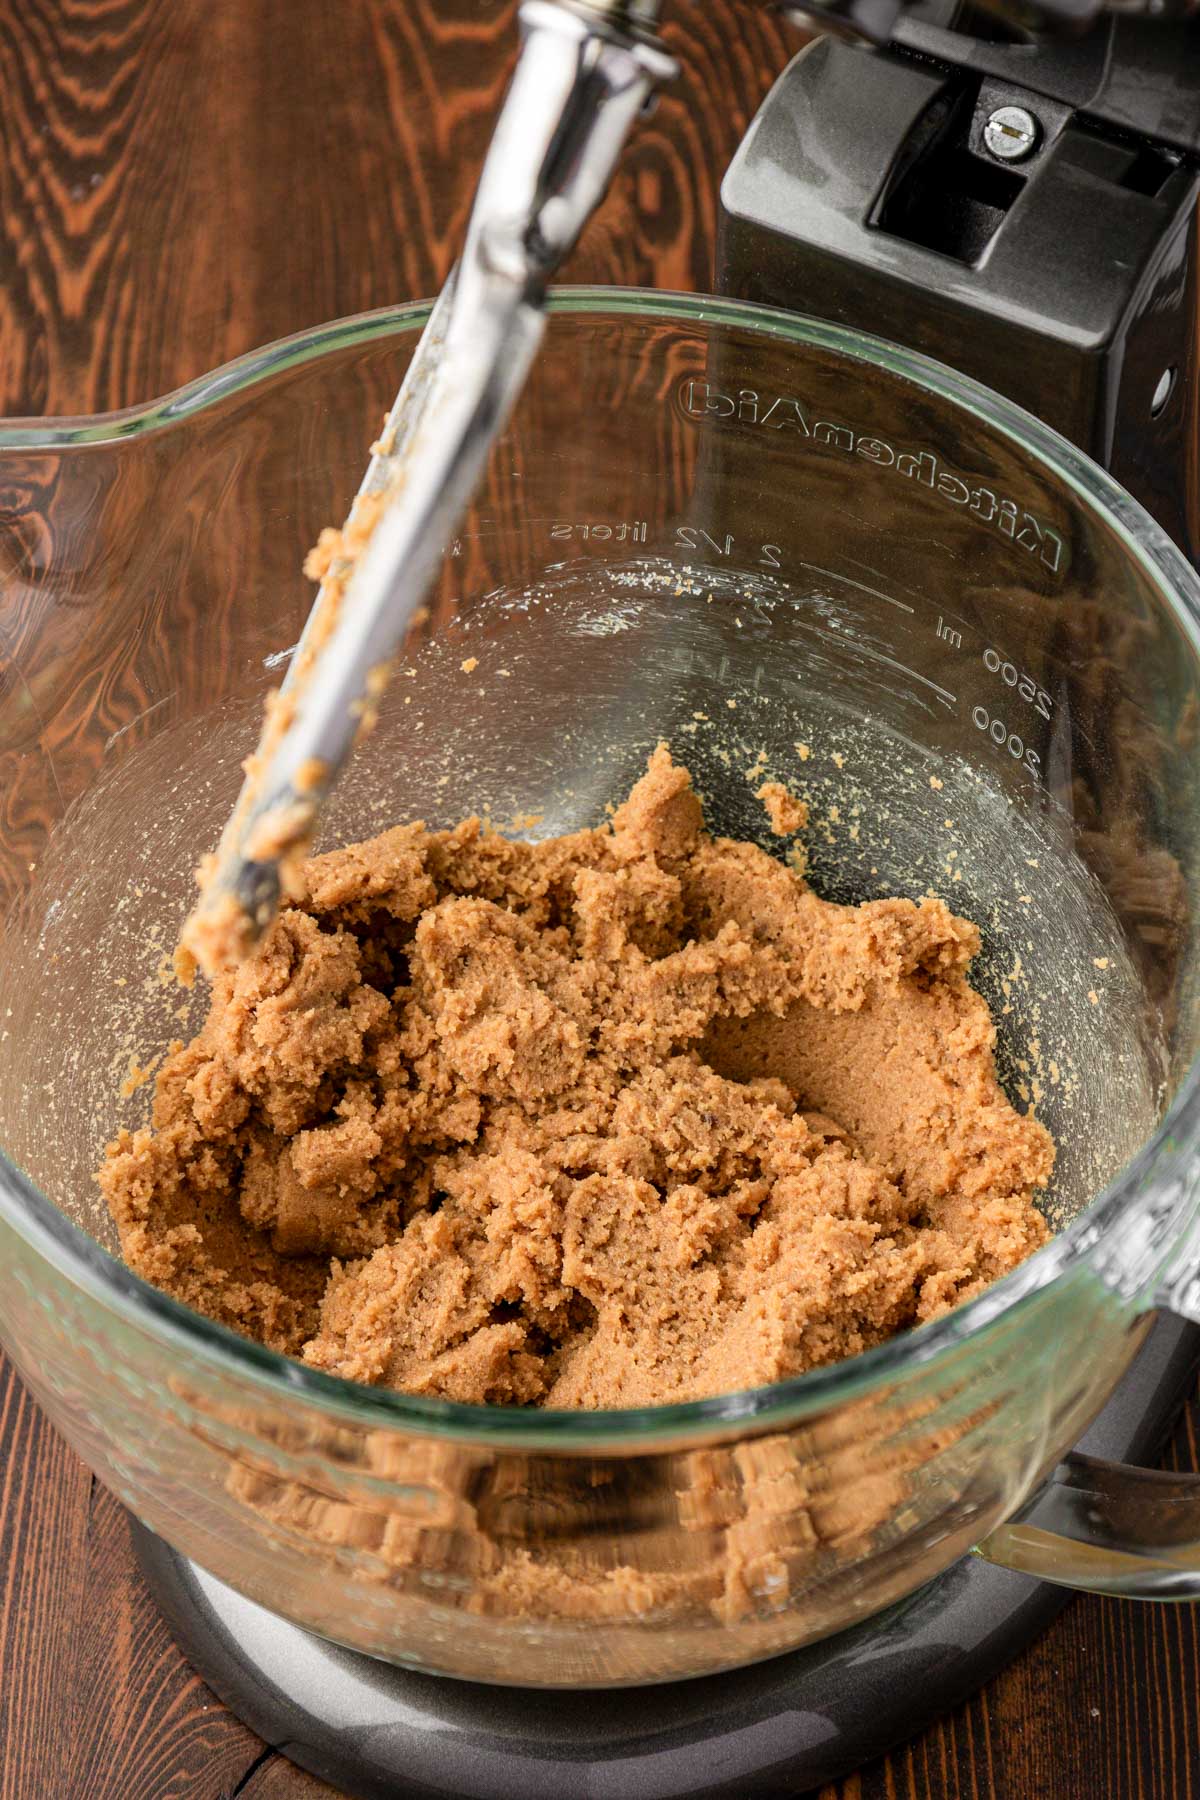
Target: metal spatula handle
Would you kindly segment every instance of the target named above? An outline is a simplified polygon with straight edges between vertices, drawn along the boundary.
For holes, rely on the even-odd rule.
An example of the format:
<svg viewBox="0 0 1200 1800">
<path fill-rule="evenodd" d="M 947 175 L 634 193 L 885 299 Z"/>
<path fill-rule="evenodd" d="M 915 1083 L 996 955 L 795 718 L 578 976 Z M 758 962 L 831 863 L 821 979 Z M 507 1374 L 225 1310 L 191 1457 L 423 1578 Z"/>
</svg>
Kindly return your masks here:
<svg viewBox="0 0 1200 1800">
<path fill-rule="evenodd" d="M 275 915 L 291 867 L 308 850 L 322 804 L 359 732 L 370 723 L 391 659 L 424 596 L 482 474 L 488 454 L 520 391 L 541 341 L 547 283 L 602 197 L 626 137 L 656 86 L 674 73 L 674 64 L 657 45 L 626 28 L 616 28 L 585 5 L 577 11 L 557 0 L 525 0 L 520 12 L 523 49 L 483 169 L 461 259 L 433 311 L 343 531 L 183 941 L 208 972 L 248 951 Z"/>
</svg>

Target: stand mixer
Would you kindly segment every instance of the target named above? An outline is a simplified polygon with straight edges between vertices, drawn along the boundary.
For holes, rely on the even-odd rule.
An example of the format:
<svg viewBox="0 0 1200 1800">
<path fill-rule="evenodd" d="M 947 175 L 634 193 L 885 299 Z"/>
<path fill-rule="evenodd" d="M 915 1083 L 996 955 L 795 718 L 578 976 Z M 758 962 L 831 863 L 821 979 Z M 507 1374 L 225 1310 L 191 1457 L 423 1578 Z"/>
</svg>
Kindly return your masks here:
<svg viewBox="0 0 1200 1800">
<path fill-rule="evenodd" d="M 526 410 L 502 443 L 525 485 L 505 539 L 488 532 L 504 498 L 493 485 L 466 523 L 439 576 L 445 590 L 476 586 L 488 602 L 451 633 L 446 658 L 458 662 L 502 620 L 510 665 L 537 670 L 537 609 L 558 608 L 555 579 L 578 582 L 583 631 L 534 686 L 548 740 L 540 761 L 518 755 L 512 724 L 485 694 L 457 736 L 437 646 L 404 644 L 433 696 L 405 722 L 421 808 L 447 768 L 503 790 L 504 771 L 519 768 L 514 798 L 554 815 L 556 765 L 564 760 L 591 808 L 619 790 L 605 744 L 622 741 L 615 710 L 641 707 L 629 760 L 661 719 L 691 720 L 735 690 L 741 707 L 759 693 L 783 717 L 790 700 L 777 673 L 810 641 L 777 604 L 785 580 L 831 624 L 819 648 L 853 623 L 873 681 L 894 682 L 901 664 L 920 689 L 897 695 L 896 730 L 915 750 L 910 796 L 928 798 L 931 771 L 952 739 L 949 702 L 961 700 L 964 744 L 991 745 L 985 792 L 965 776 L 952 804 L 967 816 L 974 805 L 984 841 L 1000 822 L 1024 853 L 1023 824 L 994 808 L 1034 767 L 1047 772 L 1048 789 L 1100 783 L 1128 749 L 1121 725 L 1105 735 L 1101 696 L 1067 695 L 1061 668 L 1085 660 L 1089 632 L 1104 639 L 1097 690 L 1119 681 L 1124 640 L 1063 604 L 1043 634 L 1035 624 L 1070 578 L 1073 605 L 1092 585 L 1127 604 L 1148 689 L 1166 693 L 1183 655 L 1151 607 L 1150 577 L 1117 554 L 1121 530 L 1133 534 L 1185 595 L 1184 578 L 1147 520 L 1126 511 L 1116 488 L 1087 486 L 1081 460 L 970 387 L 860 332 L 874 328 L 985 382 L 1051 423 L 1121 481 L 1195 561 L 1193 240 L 1196 201 L 1185 65 L 1170 21 L 1101 20 L 1080 41 L 1050 47 L 1011 42 L 1019 26 L 988 23 L 966 38 L 928 15 L 852 0 L 819 19 L 877 48 L 822 38 L 780 77 L 725 181 L 718 286 L 730 296 L 825 316 L 826 329 L 722 304 L 635 303 L 618 295 L 564 301 L 552 315 Z M 312 1593 L 346 1576 L 326 1615 L 306 1591 L 295 1540 L 314 1511 L 323 1532 L 341 1503 L 338 1469 L 357 1481 L 357 1503 L 415 1518 L 429 1496 L 387 1439 L 390 1399 L 356 1420 L 360 1399 L 242 1346 L 248 1394 L 236 1401 L 173 1360 L 183 1345 L 237 1360 L 217 1332 L 190 1326 L 58 1222 L 32 1185 L 54 1198 L 71 1186 L 46 1148 L 61 1120 L 53 1092 L 36 1119 L 31 1097 L 52 1086 L 57 1063 L 21 1070 L 4 1135 L 17 1292 L 3 1328 L 35 1390 L 106 1479 L 155 1530 L 135 1526 L 141 1563 L 182 1644 L 213 1687 L 269 1741 L 355 1795 L 749 1795 L 800 1792 L 855 1766 L 956 1702 L 1024 1644 L 1063 1601 L 1064 1592 L 1011 1573 L 1013 1568 L 1110 1591 L 1194 1593 L 1195 1498 L 1186 1482 L 1120 1496 L 1094 1464 L 1058 1456 L 1097 1412 L 1098 1394 L 1071 1382 L 1088 1345 L 1107 1343 L 1114 1363 L 1130 1366 L 1081 1448 L 1091 1457 L 1152 1458 L 1193 1375 L 1197 1331 L 1167 1320 L 1146 1337 L 1146 1305 L 1162 1303 L 1195 1317 L 1195 1204 L 1186 1176 L 1168 1164 L 1192 1129 L 1176 1114 L 1170 1140 L 1133 1160 L 1155 1180 L 1158 1210 L 1140 1216 L 1130 1263 L 1119 1265 L 1104 1232 L 1072 1239 L 1076 1258 L 1090 1258 L 1079 1288 L 1058 1301 L 1060 1343 L 1034 1278 L 941 1337 L 917 1341 L 914 1375 L 932 1381 L 923 1358 L 958 1358 L 947 1409 L 984 1433 L 998 1422 L 968 1477 L 936 1442 L 928 1452 L 950 1510 L 923 1514 L 919 1492 L 906 1493 L 899 1541 L 922 1549 L 914 1582 L 895 1576 L 895 1538 L 864 1568 L 856 1601 L 859 1622 L 752 1667 L 666 1682 L 647 1652 L 648 1680 L 613 1693 L 590 1690 L 584 1676 L 563 1692 L 518 1685 L 494 1659 L 488 1678 L 518 1686 L 454 1681 L 375 1659 L 370 1631 L 386 1608 L 356 1560 L 352 1529 L 313 1578 Z M 21 893 L 4 998 L 22 1038 L 22 981 L 36 998 L 40 1037 L 63 1043 L 79 1001 L 67 972 L 58 1002 L 35 979 L 48 958 L 104 938 L 97 968 L 136 969 L 147 920 L 171 916 L 185 890 L 189 859 L 180 853 L 216 824 L 233 796 L 215 788 L 169 839 L 130 853 L 130 867 L 171 868 L 142 911 L 106 924 L 104 873 L 85 912 L 73 860 Z M 262 681 L 246 706 L 213 676 L 191 715 L 156 716 L 155 737 L 121 739 L 113 789 L 92 808 L 86 791 L 64 795 L 64 837 L 109 857 L 113 821 L 174 779 L 180 743 L 170 731 L 194 732 L 209 762 L 215 721 L 224 747 L 248 748 Z M 486 1422 L 465 1409 L 404 1409 L 402 1396 L 392 1417 L 441 1439 L 449 1494 L 462 1456 L 461 1499 L 503 1516 L 540 1505 L 546 1514 L 588 1506 L 551 1464 L 574 1456 L 528 1421 L 525 1464 L 488 1477 Z M 112 480 L 67 438 L 0 439 L 31 517 L 73 493 L 92 540 L 120 546 L 119 510 L 153 467 L 159 489 L 174 504 L 183 477 L 147 427 L 140 478 L 135 463 Z M 141 596 L 153 690 L 158 578 L 120 548 L 90 564 L 67 530 L 56 542 L 73 610 L 65 608 L 71 633 L 115 589 Z M 588 471 L 617 462 L 624 430 L 671 466 L 674 487 L 661 497 L 613 476 L 563 471 L 552 462 L 576 402 L 571 370 L 590 370 Z M 701 612 L 683 628 L 633 604 L 628 544 L 648 547 L 664 569 L 691 567 L 711 594 L 739 601 L 736 623 Z M 979 1371 L 962 1367 L 970 1332 L 1002 1331 L 1014 1300 L 1030 1303 L 1013 1327 L 1024 1344 L 1022 1385 L 1062 1393 L 1054 1415 L 1026 1434 L 1008 1419 L 1003 1348 L 992 1338 Z M 720 1460 L 736 1432 L 786 1429 L 790 1395 L 739 1397 L 739 1410 L 672 1421 L 662 1464 L 691 1453 L 692 1433 L 704 1430 L 720 1493 Z M 1185 924 L 1165 952 L 1163 918 L 1154 915 L 1139 941 L 1170 968 L 1146 977 L 1181 1071 L 1191 1058 Z M 38 1270 L 70 1264 L 71 1279 L 91 1296 L 110 1289 L 125 1332 L 116 1354 L 93 1332 L 94 1369 L 83 1375 L 78 1351 L 53 1337 L 73 1317 L 69 1286 L 48 1284 Z M 1185 873 L 1193 867 L 1186 823 L 1169 818 L 1192 751 L 1165 728 L 1145 757 L 1160 758 L 1162 796 L 1144 805 Z M 371 818 L 362 798 L 399 727 L 403 695 L 328 800 L 342 836 Z M 623 50 L 645 45 L 658 9 L 648 3 L 568 8 L 573 22 Z M 321 353 L 344 360 L 372 396 L 389 359 L 389 328 L 333 335 Z M 811 1455 L 858 1456 L 870 1476 L 871 1412 L 859 1414 L 849 1449 L 820 1435 L 832 1414 L 827 1392 L 804 1415 Z M 216 1481 L 199 1524 L 189 1494 L 203 1488 L 198 1462 L 173 1488 L 148 1446 L 160 1442 L 171 1462 L 219 1452 L 238 1479 Z M 1041 929 L 1030 925 L 1040 955 L 1056 931 L 1070 938 L 1073 894 L 1026 875 Z M 471 1672 L 462 1643 L 475 1634 L 484 1663 L 503 1644 L 502 1620 L 470 1615 L 467 1632 L 442 1656 L 424 1647 L 425 1666 Z M 1124 1507 L 1149 1521 L 1156 1541 L 1089 1575 L 1099 1539 L 1119 1537 Z M 279 615 L 265 610 L 229 661 L 258 668 L 290 641 Z M 242 1579 L 225 1549 L 257 1508 L 264 1561 L 277 1574 Z M 288 422 L 312 418 L 315 388 L 277 389 L 272 429 L 255 440 L 286 447 Z M 573 747 L 571 665 L 585 666 L 590 704 L 602 714 L 594 747 Z M 919 661 L 905 634 L 924 597 L 937 602 L 936 656 Z M 868 514 L 881 513 L 880 534 L 908 548 L 914 563 L 880 580 Z M 1112 188 L 1114 218 L 1089 224 L 1071 184 Z M 146 553 L 197 584 L 197 619 L 205 619 L 206 577 L 167 545 Z M 171 1345 L 161 1391 L 137 1348 L 138 1332 Z M 652 1477 L 619 1495 L 640 1524 L 655 1517 Z M 1143 892 L 1110 894 L 1117 918 L 1143 922 L 1154 911 Z M 605 1445 L 579 1452 L 577 1487 L 606 1492 L 597 1474 Z M 33 591 L 45 560 L 35 532 L 23 563 L 9 558 Z M 280 571 L 268 551 L 247 586 L 247 610 Z M 881 889 L 906 865 L 866 866 L 843 879 L 868 890 L 877 873 Z M 69 689 L 61 649 L 30 693 Z M 124 1392 L 123 1437 L 102 1417 L 106 1389 Z M 544 1667 L 562 1652 L 547 1625 L 529 1635 Z M 830 517 L 788 527 L 810 488 Z M 416 723 L 432 738 L 440 717 L 445 754 L 422 761 Z M 540 291 L 581 216 L 538 264 Z M 1105 1186 L 1127 1159 L 1117 1142 L 1092 1188 Z M 250 1389 L 259 1378 L 276 1405 L 260 1424 Z M 963 911 L 988 916 L 987 869 Z M 985 1470 L 1011 1456 L 1017 1465 L 993 1494 Z M 913 549 L 924 541 L 946 560 L 925 575 Z M 1003 709 L 1030 682 L 1029 722 Z M 756 660 L 741 674 L 739 636 L 757 635 Z M 1093 1287 L 1115 1297 L 1104 1319 L 1087 1310 Z M 295 1495 L 284 1506 L 272 1483 L 285 1462 Z M 881 1368 L 869 1359 L 842 1375 L 867 1385 Z M 1071 711 L 1088 729 L 1069 743 L 1059 721 Z M 353 455 L 329 429 L 340 480 Z M 745 541 L 753 545 L 734 585 L 721 588 Z M 618 1464 L 633 1466 L 640 1444 L 616 1439 Z M 957 1558 L 985 1535 L 992 1561 Z M 454 1516 L 429 1520 L 429 1533 L 453 1534 Z M 977 684 L 949 672 L 971 656 Z M 1038 799 L 1030 830 L 1056 818 Z M 864 740 L 858 760 L 870 779 L 873 748 Z M 525 519 L 548 532 L 531 550 Z M 111 1093 L 104 1070 L 87 1104 Z M 303 505 L 318 508 L 328 495 L 304 490 Z M 782 1648 L 763 1631 L 756 1654 Z M 488 414 L 489 442 L 506 408 Z"/>
</svg>

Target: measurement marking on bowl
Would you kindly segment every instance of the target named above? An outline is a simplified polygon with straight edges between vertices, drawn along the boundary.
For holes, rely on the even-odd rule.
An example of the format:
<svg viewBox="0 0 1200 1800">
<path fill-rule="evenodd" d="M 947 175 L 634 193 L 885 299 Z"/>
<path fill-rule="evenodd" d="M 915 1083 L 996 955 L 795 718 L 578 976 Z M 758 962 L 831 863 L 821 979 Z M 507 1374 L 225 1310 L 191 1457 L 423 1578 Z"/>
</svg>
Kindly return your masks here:
<svg viewBox="0 0 1200 1800">
<path fill-rule="evenodd" d="M 990 646 L 983 651 L 983 663 L 991 673 L 999 675 L 1007 687 L 1016 691 L 1046 721 L 1051 721 L 1053 703 L 1050 695 L 1014 663 Z"/>
<path fill-rule="evenodd" d="M 948 707 L 954 707 L 957 703 L 957 695 L 902 663 L 873 648 L 862 646 L 863 653 L 873 660 L 881 663 L 925 686 L 934 692 Z"/>
<path fill-rule="evenodd" d="M 798 560 L 797 566 L 817 575 L 840 582 L 880 600 L 910 615 L 915 614 L 915 607 L 869 585 L 841 573 L 827 569 L 803 560 Z"/>
<path fill-rule="evenodd" d="M 977 705 L 972 712 L 972 722 L 978 730 L 984 733 L 999 750 L 1006 750 L 1010 756 L 1024 765 L 1032 775 L 1040 779 L 1042 758 L 1038 752 L 1026 744 L 1019 733 L 1010 729 L 1007 722 L 991 714 L 982 706 Z"/>
</svg>

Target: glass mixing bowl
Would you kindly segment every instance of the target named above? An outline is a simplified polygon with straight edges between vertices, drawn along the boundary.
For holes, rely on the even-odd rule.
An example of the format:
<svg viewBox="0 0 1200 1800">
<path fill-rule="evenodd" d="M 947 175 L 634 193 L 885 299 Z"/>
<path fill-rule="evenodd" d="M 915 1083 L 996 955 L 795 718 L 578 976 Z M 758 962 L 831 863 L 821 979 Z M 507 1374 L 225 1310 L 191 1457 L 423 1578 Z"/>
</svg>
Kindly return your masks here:
<svg viewBox="0 0 1200 1800">
<path fill-rule="evenodd" d="M 347 321 L 266 349 L 152 406 L 108 417 L 0 429 L 0 733 L 4 918 L 0 982 L 0 1284 L 3 1338 L 30 1386 L 69 1441 L 138 1517 L 228 1584 L 306 1627 L 393 1662 L 485 1680 L 546 1685 L 620 1684 L 714 1671 L 808 1642 L 899 1600 L 971 1548 L 1080 1586 L 1145 1595 L 1200 1593 L 1200 1499 L 1186 1481 L 1061 1459 L 1118 1382 L 1159 1304 L 1200 1314 L 1196 958 L 1200 751 L 1200 585 L 1160 530 L 1106 476 L 1034 420 L 946 370 L 874 340 L 738 304 L 606 291 L 559 294 L 542 356 L 368 742 L 337 791 L 324 841 L 360 837 L 397 820 L 540 814 L 546 835 L 600 820 L 662 737 L 690 764 L 717 830 L 770 842 L 752 789 L 766 771 L 809 797 L 812 881 L 837 898 L 940 892 L 984 930 L 978 980 L 994 1005 L 1009 1091 L 1036 1106 L 1059 1142 L 1050 1245 L 973 1304 L 858 1359 L 770 1388 L 699 1403 L 606 1415 L 479 1409 L 358 1387 L 283 1360 L 190 1313 L 124 1271 L 92 1177 L 104 1139 L 147 1113 L 148 1089 L 119 1100 L 121 1076 L 193 1026 L 203 1004 L 158 977 L 190 898 L 196 854 L 212 844 L 311 596 L 299 564 L 321 525 L 341 518 L 426 313 L 418 307 Z"/>
</svg>

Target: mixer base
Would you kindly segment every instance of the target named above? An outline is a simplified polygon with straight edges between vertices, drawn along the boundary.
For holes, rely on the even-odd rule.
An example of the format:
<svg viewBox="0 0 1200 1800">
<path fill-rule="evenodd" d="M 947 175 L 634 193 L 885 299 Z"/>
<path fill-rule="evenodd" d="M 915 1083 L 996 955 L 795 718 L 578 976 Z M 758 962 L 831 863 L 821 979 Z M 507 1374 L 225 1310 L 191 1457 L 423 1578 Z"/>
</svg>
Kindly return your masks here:
<svg viewBox="0 0 1200 1800">
<path fill-rule="evenodd" d="M 307 1633 L 237 1594 L 135 1522 L 131 1529 L 140 1566 L 185 1654 L 219 1697 L 269 1744 L 357 1800 L 732 1800 L 800 1793 L 836 1779 L 916 1732 L 986 1682 L 1042 1630 L 1069 1599 L 1067 1593 L 967 1558 L 907 1601 L 840 1636 L 742 1671 L 645 1689 L 568 1693 L 481 1686 L 397 1669 Z M 1094 1455 L 1142 1462 L 1155 1456 L 1176 1416 L 1200 1360 L 1200 1330 L 1163 1318 L 1082 1447 Z"/>
</svg>

